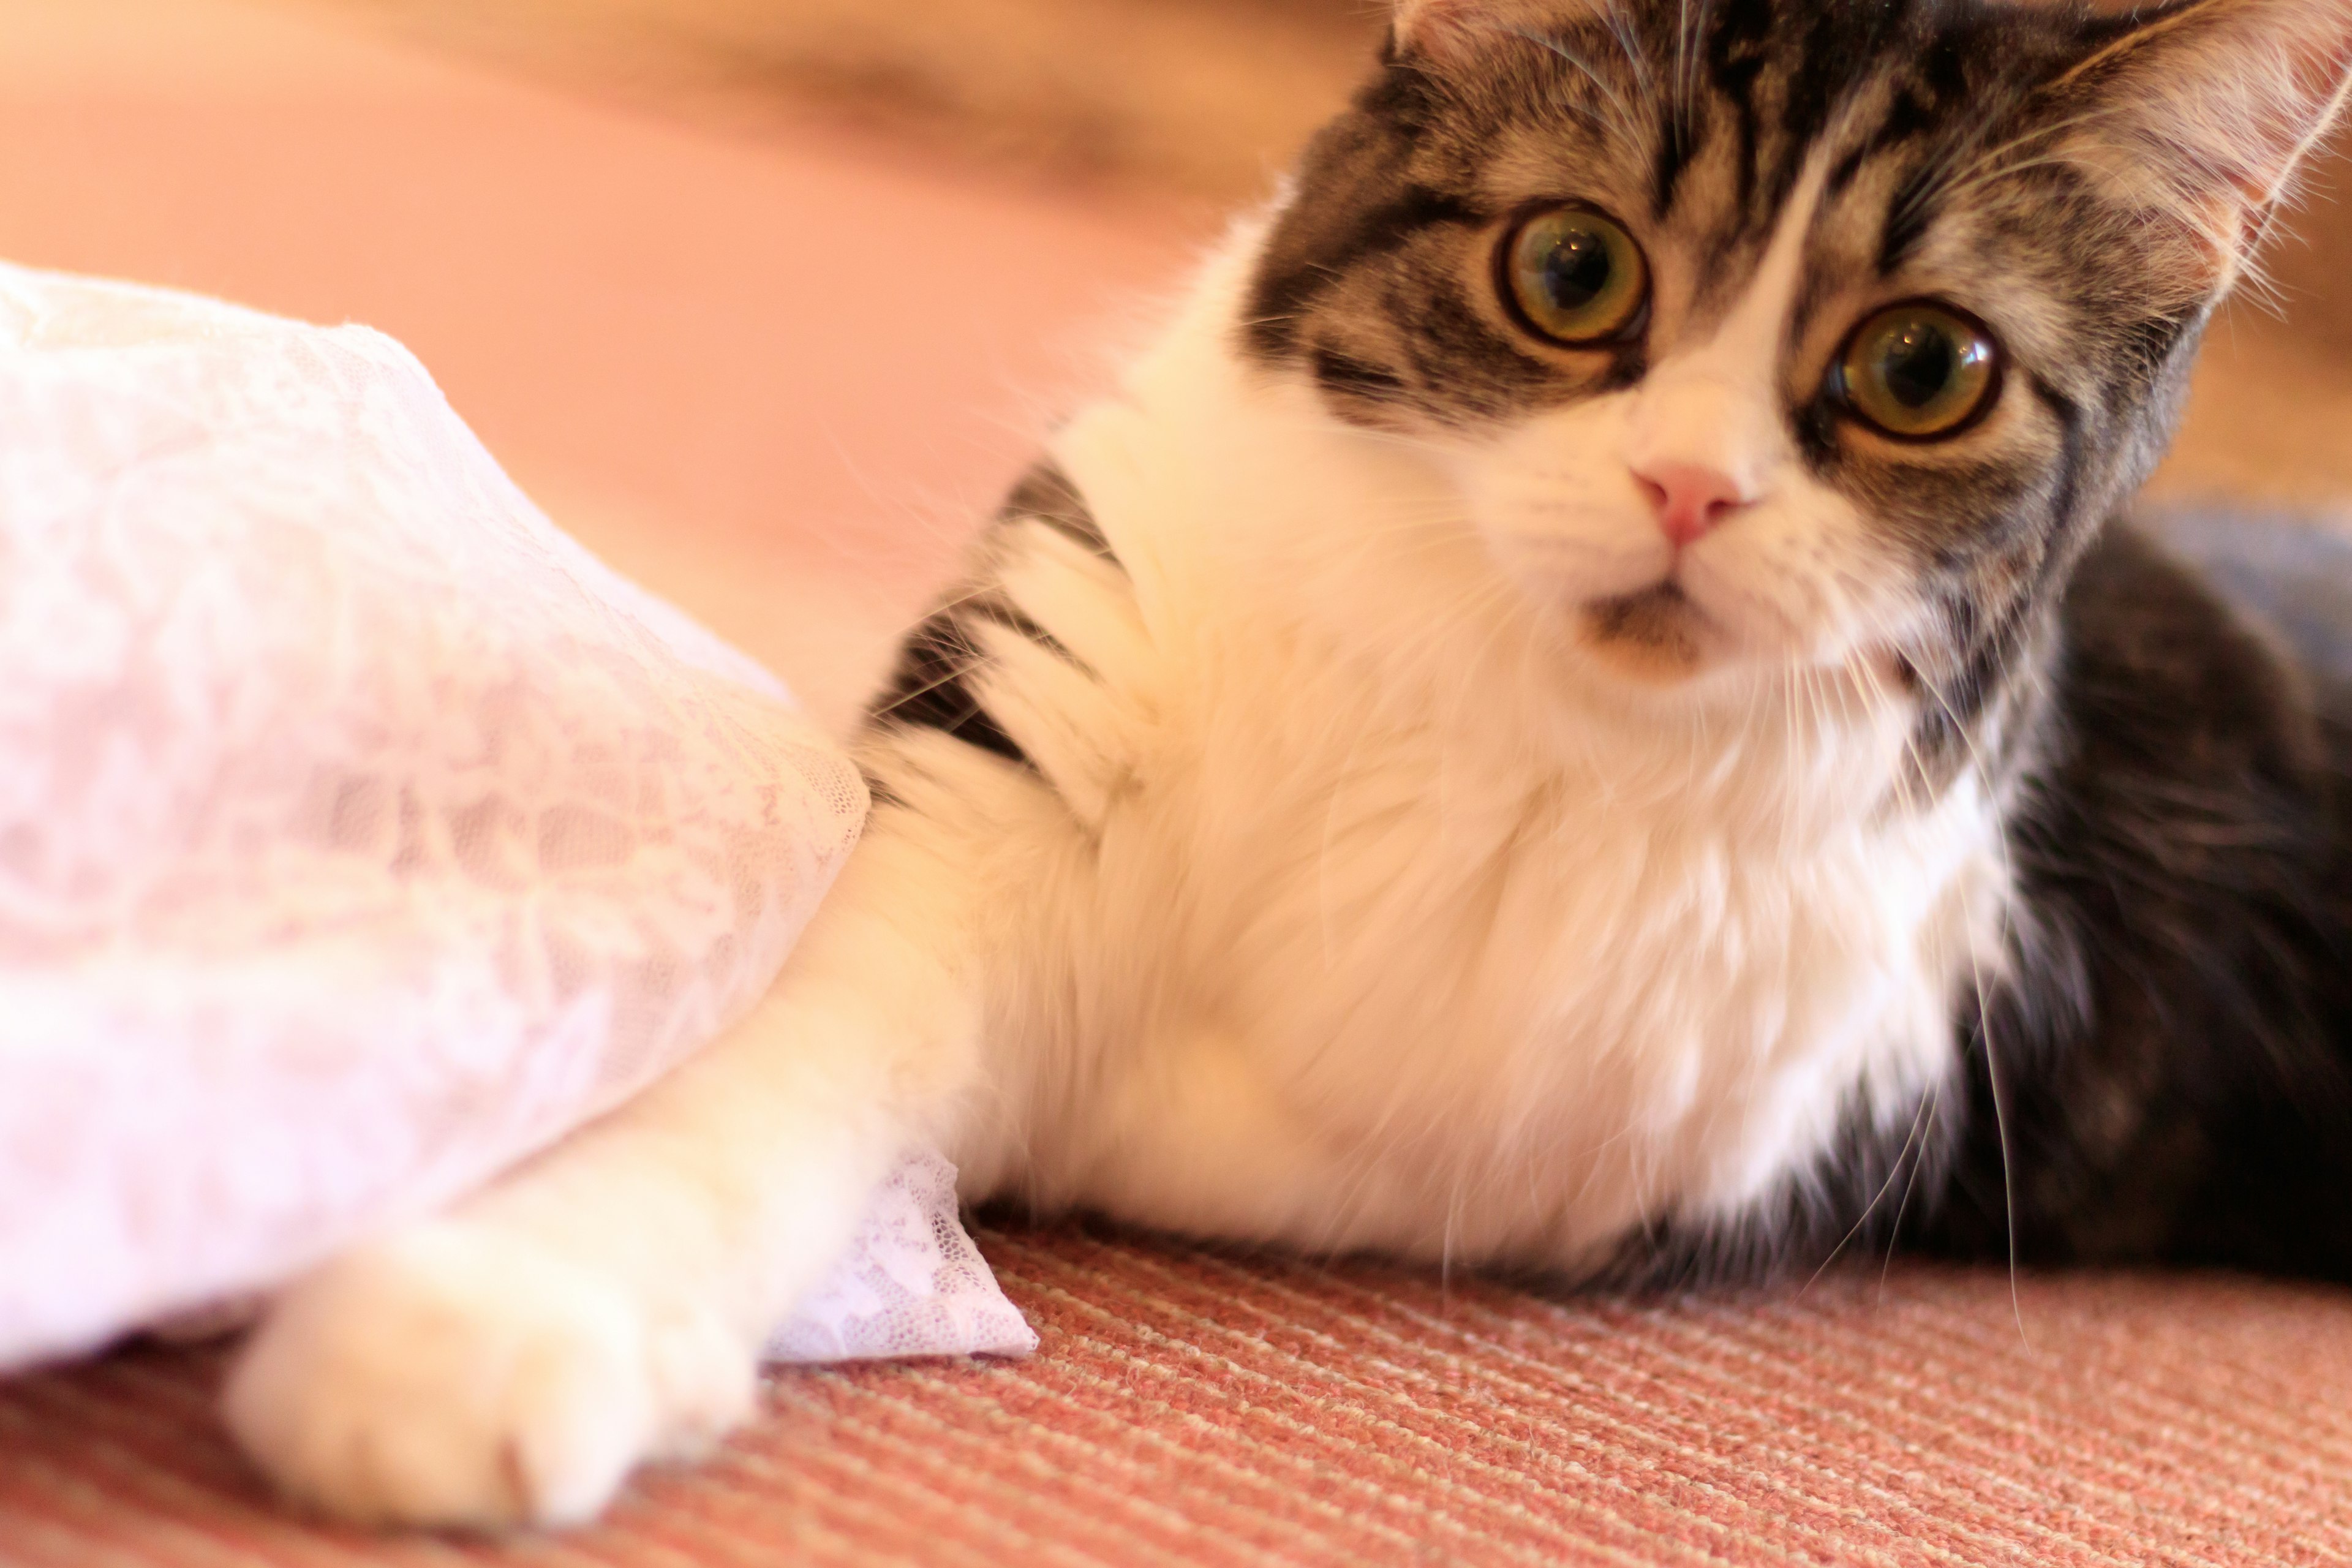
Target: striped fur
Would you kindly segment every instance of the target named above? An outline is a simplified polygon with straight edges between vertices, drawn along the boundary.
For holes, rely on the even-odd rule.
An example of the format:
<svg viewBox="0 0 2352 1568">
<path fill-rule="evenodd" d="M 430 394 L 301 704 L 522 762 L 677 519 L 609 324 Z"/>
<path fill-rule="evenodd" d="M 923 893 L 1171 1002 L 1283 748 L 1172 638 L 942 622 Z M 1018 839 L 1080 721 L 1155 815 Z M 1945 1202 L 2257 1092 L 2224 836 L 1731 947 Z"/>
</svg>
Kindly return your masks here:
<svg viewBox="0 0 2352 1568">
<path fill-rule="evenodd" d="M 983 586 L 941 605 L 906 636 L 893 672 L 869 710 L 873 722 L 885 728 L 929 728 L 1022 766 L 1033 766 L 1030 759 L 987 710 L 975 679 L 987 662 L 983 626 L 996 633 L 1010 633 L 1066 658 L 1068 652 L 995 586 Z M 1032 468 L 1009 496 L 994 527 L 1001 533 L 1034 524 L 1045 526 L 1082 550 L 1116 564 L 1108 543 L 1068 480 L 1050 461 Z"/>
</svg>

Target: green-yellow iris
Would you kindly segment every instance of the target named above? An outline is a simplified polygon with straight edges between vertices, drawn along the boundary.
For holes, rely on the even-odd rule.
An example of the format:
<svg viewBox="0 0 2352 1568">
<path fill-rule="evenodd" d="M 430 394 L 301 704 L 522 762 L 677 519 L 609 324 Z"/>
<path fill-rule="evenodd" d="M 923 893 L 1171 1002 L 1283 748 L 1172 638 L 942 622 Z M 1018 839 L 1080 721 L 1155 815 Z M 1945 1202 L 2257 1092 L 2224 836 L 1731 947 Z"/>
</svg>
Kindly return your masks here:
<svg viewBox="0 0 2352 1568">
<path fill-rule="evenodd" d="M 1541 335 L 1566 344 L 1591 344 L 1619 339 L 1636 324 L 1648 299 L 1649 279 L 1643 253 L 1621 226 L 1596 212 L 1570 206 L 1539 213 L 1523 221 L 1507 239 L 1503 259 L 1505 281 L 1520 318 Z"/>
<path fill-rule="evenodd" d="M 1997 388 L 1998 350 L 1982 329 L 1955 311 L 1928 302 L 1911 302 L 1889 308 L 1866 320 L 1852 337 L 1837 369 L 1840 395 L 1857 416 L 1888 435 L 1906 439 L 1927 439 L 1956 434 L 1988 408 Z"/>
</svg>

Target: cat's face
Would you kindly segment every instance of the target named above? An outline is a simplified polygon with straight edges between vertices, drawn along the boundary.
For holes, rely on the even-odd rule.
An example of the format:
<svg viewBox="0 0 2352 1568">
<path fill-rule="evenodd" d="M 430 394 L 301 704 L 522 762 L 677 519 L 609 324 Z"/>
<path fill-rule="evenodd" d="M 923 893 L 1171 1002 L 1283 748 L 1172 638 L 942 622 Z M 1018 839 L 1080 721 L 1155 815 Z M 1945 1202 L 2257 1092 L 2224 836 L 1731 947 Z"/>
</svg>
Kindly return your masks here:
<svg viewBox="0 0 2352 1568">
<path fill-rule="evenodd" d="M 1978 701 L 2101 518 L 2145 476 L 2168 434 L 2194 342 L 2303 148 L 2334 109 L 2352 39 L 2348 0 L 2202 0 L 2155 21 L 1907 0 L 1407 0 L 1381 76 L 1314 146 L 1257 276 L 1247 342 L 1259 359 L 1312 376 L 1336 416 L 1435 450 L 1501 565 L 1597 668 L 1675 687 L 1723 668 L 1829 667 L 1931 685 L 1943 704 Z"/>
</svg>

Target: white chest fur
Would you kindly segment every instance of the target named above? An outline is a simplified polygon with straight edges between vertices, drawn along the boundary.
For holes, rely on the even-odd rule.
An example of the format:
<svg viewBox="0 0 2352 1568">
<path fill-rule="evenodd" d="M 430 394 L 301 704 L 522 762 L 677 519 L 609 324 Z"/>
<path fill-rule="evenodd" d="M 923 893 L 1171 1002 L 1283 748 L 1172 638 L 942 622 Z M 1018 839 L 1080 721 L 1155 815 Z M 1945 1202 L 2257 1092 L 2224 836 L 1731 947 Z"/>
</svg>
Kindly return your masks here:
<svg viewBox="0 0 2352 1568">
<path fill-rule="evenodd" d="M 1951 1005 L 1993 944 L 2001 882 L 1992 813 L 1969 780 L 1924 803 L 1901 795 L 1907 705 L 1823 679 L 1695 699 L 1580 684 L 1550 628 L 1462 522 L 1442 458 L 1337 425 L 1301 390 L 1256 378 L 1225 351 L 1233 299 L 1214 271 L 1191 313 L 1114 401 L 1074 424 L 1056 448 L 1131 574 L 1141 640 L 1093 660 L 1114 696 L 1088 719 L 1089 745 L 1031 748 L 1081 818 L 1003 952 L 1021 969 L 996 1005 L 1004 1113 L 962 1152 L 984 1184 L 1099 1206 L 1147 1223 L 1307 1245 L 1575 1265 L 1645 1219 L 1730 1215 L 1824 1152 L 1843 1115 L 1906 1120 L 1952 1062 Z M 1048 630 L 1103 617 L 1106 578 L 1023 564 L 1016 546 L 1007 582 Z M 1021 670 L 1005 668 L 992 688 L 1018 707 Z"/>
</svg>

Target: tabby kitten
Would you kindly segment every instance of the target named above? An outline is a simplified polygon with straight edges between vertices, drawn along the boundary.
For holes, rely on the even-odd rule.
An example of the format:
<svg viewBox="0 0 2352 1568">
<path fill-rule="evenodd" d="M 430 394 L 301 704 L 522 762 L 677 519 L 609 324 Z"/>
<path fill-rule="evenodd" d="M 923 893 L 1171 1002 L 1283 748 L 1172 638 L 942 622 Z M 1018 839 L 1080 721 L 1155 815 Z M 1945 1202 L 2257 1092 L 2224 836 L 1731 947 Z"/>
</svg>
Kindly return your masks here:
<svg viewBox="0 0 2352 1568">
<path fill-rule="evenodd" d="M 2118 516 L 2170 435 L 2197 342 L 2352 70 L 2352 0 L 2205 0 L 2126 16 L 1916 0 L 1404 0 L 1379 68 L 1271 211 L 1237 226 L 1154 349 L 1062 433 L 985 541 L 968 588 L 918 629 L 861 744 L 877 805 L 865 842 L 767 1003 L 690 1067 L 446 1216 L 355 1250 L 284 1296 L 236 1370 L 227 1415 L 248 1449 L 290 1494 L 351 1517 L 476 1523 L 585 1519 L 640 1458 L 694 1447 L 748 1412 L 761 1336 L 839 1253 L 873 1185 L 909 1144 L 943 1147 L 966 1192 L 1218 1237 L 1652 1282 L 1812 1269 L 1842 1247 L 2039 1259 L 2152 1259 L 2352 1274 L 2345 700 Z"/>
</svg>

